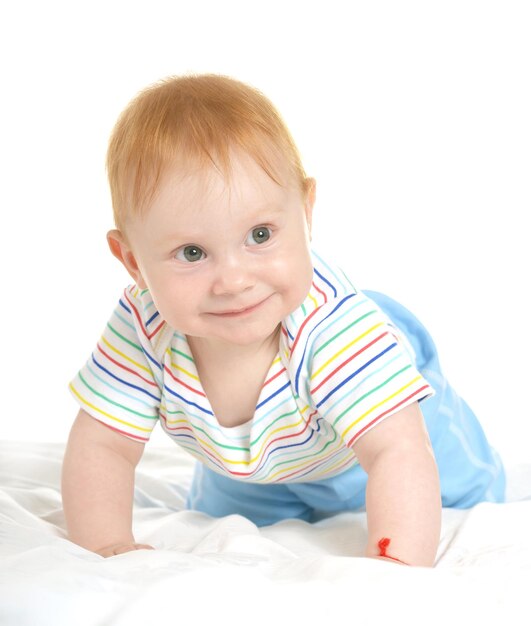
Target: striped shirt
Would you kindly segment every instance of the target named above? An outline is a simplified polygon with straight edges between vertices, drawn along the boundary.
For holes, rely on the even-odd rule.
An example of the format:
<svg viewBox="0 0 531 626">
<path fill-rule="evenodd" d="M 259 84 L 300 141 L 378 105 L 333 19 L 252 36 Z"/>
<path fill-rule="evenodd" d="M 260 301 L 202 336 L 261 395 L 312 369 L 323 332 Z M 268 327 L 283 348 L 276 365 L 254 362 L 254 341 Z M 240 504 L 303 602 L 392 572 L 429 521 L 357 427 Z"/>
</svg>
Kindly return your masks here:
<svg viewBox="0 0 531 626">
<path fill-rule="evenodd" d="M 85 411 L 120 434 L 140 442 L 147 442 L 157 421 L 172 439 L 213 470 L 238 480 L 262 483 L 314 481 L 337 475 L 358 462 L 351 446 L 365 433 L 381 421 L 409 404 L 434 395 L 434 390 L 415 368 L 415 356 L 407 339 L 374 302 L 354 287 L 341 269 L 325 261 L 312 249 L 313 275 L 312 287 L 304 302 L 281 323 L 279 350 L 265 378 L 253 418 L 242 425 L 228 428 L 219 424 L 204 391 L 185 335 L 168 326 L 157 311 L 148 290 L 141 291 L 135 285 L 126 288 L 91 357 L 70 384 L 70 390 Z"/>
</svg>

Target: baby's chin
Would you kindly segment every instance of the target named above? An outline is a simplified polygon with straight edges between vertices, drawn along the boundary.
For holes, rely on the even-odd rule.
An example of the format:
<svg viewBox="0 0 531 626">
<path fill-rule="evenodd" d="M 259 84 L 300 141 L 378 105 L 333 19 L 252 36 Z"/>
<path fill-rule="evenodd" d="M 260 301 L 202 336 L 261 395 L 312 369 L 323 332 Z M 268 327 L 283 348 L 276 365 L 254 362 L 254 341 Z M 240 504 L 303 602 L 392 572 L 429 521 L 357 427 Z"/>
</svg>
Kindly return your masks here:
<svg viewBox="0 0 531 626">
<path fill-rule="evenodd" d="M 223 350 L 223 348 L 252 348 L 252 353 L 257 354 L 259 350 L 263 351 L 266 346 L 274 347 L 277 351 L 281 327 L 280 322 L 273 328 L 267 332 L 254 333 L 249 331 L 232 332 L 204 335 L 185 334 L 190 345 L 199 349 L 203 346 Z"/>
</svg>

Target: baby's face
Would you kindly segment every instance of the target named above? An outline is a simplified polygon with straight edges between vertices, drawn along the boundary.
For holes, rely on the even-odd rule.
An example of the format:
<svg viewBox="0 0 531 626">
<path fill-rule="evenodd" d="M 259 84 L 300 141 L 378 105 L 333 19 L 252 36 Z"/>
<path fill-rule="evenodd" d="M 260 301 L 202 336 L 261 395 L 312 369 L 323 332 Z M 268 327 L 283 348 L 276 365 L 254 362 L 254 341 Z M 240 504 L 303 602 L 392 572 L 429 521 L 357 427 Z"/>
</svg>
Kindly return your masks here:
<svg viewBox="0 0 531 626">
<path fill-rule="evenodd" d="M 189 336 L 206 338 L 223 348 L 224 342 L 243 345 L 259 344 L 276 332 L 279 323 L 302 303 L 310 289 L 313 273 L 310 252 L 310 231 L 313 194 L 304 199 L 296 185 L 279 186 L 249 157 L 241 155 L 234 161 L 232 182 L 228 185 L 222 176 L 213 169 L 205 173 L 170 168 L 160 183 L 156 197 L 144 216 L 135 218 L 129 223 L 126 234 L 139 272 L 134 277 L 140 288 L 149 288 L 157 309 L 170 326 Z"/>
</svg>

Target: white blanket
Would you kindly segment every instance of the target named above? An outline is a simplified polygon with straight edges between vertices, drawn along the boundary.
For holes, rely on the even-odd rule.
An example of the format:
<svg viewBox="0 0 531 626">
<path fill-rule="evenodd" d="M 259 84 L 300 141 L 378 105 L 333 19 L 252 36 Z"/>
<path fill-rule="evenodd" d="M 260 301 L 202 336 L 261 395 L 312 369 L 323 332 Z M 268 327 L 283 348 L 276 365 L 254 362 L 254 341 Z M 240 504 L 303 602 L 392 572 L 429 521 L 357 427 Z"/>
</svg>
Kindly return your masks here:
<svg viewBox="0 0 531 626">
<path fill-rule="evenodd" d="M 156 551 L 136 551 L 105 559 L 67 541 L 60 494 L 60 475 L 64 444 L 0 442 L 0 625 L 5 626 L 121 626 L 182 624 L 184 619 L 203 624 L 331 624 L 382 623 L 405 619 L 411 623 L 531 624 L 531 464 L 508 467 L 508 502 L 504 504 L 482 504 L 466 511 L 444 509 L 441 541 L 435 569 L 411 568 L 388 562 L 362 558 L 366 535 L 365 514 L 344 513 L 312 525 L 295 519 L 259 529 L 246 519 L 236 515 L 217 519 L 183 509 L 185 494 L 191 479 L 193 460 L 180 448 L 148 447 L 137 469 L 134 516 L 135 539 L 156 546 Z"/>
</svg>

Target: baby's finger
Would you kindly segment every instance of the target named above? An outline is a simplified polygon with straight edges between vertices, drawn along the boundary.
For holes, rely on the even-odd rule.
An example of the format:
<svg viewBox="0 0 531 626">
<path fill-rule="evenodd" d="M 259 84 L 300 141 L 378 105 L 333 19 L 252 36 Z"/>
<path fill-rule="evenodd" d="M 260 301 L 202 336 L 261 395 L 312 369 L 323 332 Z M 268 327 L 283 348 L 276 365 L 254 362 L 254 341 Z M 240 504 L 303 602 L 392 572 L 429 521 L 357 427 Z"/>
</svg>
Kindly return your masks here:
<svg viewBox="0 0 531 626">
<path fill-rule="evenodd" d="M 136 544 L 135 542 L 134 546 L 136 550 L 143 549 L 154 550 L 156 549 L 152 546 L 147 544 Z"/>
<path fill-rule="evenodd" d="M 116 555 L 123 554 L 127 552 L 132 551 L 136 549 L 135 544 L 121 544 L 113 547 L 112 551 L 112 555 Z"/>
</svg>

